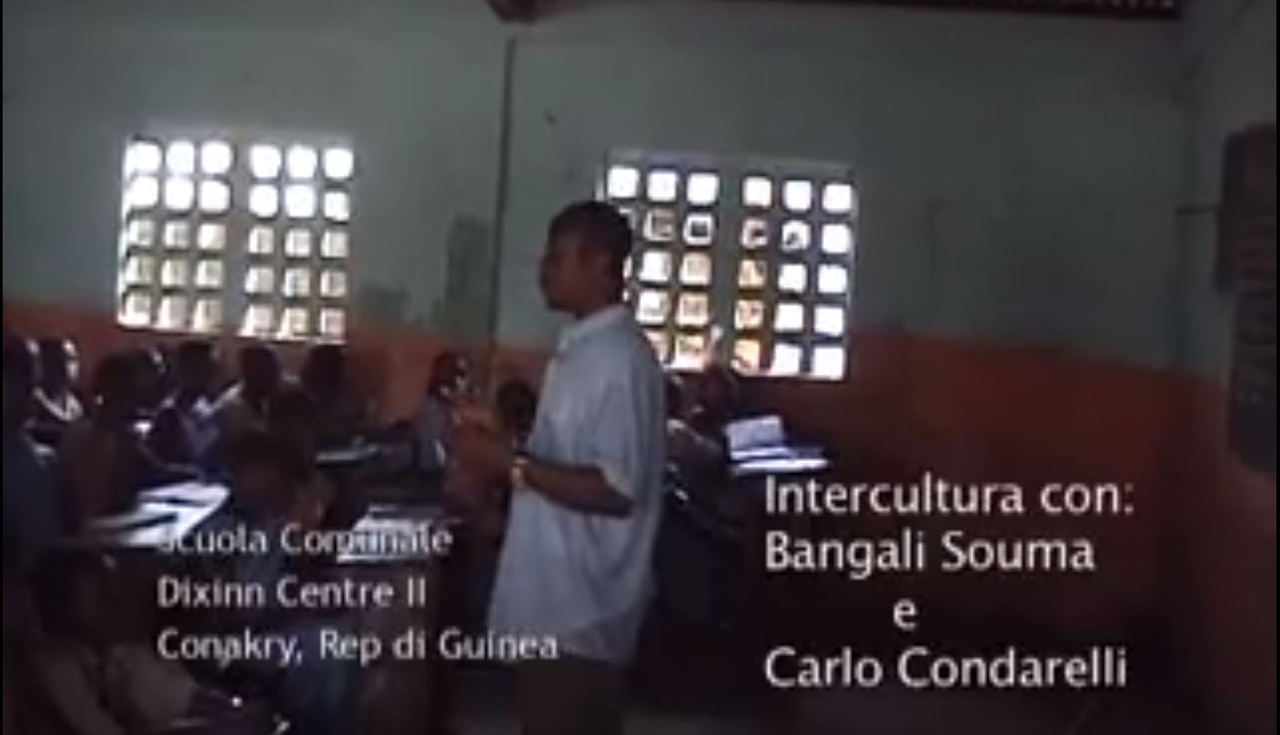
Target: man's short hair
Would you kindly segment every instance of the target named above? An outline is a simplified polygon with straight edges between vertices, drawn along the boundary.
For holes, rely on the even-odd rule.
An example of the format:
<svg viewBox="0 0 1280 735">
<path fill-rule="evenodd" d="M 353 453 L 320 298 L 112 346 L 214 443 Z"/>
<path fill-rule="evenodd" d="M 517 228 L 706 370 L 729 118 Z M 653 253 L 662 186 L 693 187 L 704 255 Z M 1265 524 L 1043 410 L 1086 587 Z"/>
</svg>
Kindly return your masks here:
<svg viewBox="0 0 1280 735">
<path fill-rule="evenodd" d="M 553 240 L 569 234 L 576 234 L 585 246 L 595 248 L 609 256 L 613 268 L 620 275 L 626 261 L 632 251 L 633 234 L 626 218 L 612 205 L 597 201 L 582 201 L 567 206 L 552 220 L 549 230 L 549 238 Z"/>
</svg>

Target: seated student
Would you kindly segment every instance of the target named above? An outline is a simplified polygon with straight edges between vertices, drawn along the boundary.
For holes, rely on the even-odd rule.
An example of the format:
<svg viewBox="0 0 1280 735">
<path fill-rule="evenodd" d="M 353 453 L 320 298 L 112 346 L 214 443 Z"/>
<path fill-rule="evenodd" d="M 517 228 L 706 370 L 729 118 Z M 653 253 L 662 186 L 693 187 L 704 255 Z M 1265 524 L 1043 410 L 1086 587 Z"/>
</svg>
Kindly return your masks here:
<svg viewBox="0 0 1280 735">
<path fill-rule="evenodd" d="M 226 568 L 219 575 L 239 582 L 257 582 L 271 589 L 286 572 L 317 573 L 317 559 L 287 556 L 279 545 L 280 531 L 289 522 L 312 528 L 318 521 L 308 497 L 298 491 L 306 476 L 305 462 L 287 443 L 265 432 L 250 432 L 241 436 L 231 453 L 232 488 L 231 503 L 211 520 L 208 529 L 244 528 L 264 531 L 272 543 L 267 552 L 225 559 Z M 218 622 L 233 629 L 250 628 L 297 637 L 302 654 L 300 661 L 288 666 L 279 661 L 240 672 L 248 678 L 273 681 L 277 705 L 299 732 L 320 735 L 347 735 L 354 727 L 356 679 L 351 663 L 324 657 L 318 648 L 322 629 L 349 632 L 350 623 L 342 612 L 308 612 L 272 606 L 229 612 Z"/>
<path fill-rule="evenodd" d="M 451 414 L 455 406 L 469 398 L 472 389 L 469 363 L 464 356 L 452 351 L 447 351 L 438 355 L 433 361 L 425 398 L 415 418 L 418 465 L 419 469 L 429 472 L 437 472 L 443 469 L 445 463 L 444 446 L 451 420 Z"/>
<path fill-rule="evenodd" d="M 158 411 L 161 403 L 171 391 L 169 385 L 171 378 L 168 361 L 165 353 L 160 347 L 148 346 L 133 351 L 132 357 L 136 365 L 135 372 L 138 388 L 137 417 L 142 418 L 153 418 Z"/>
<path fill-rule="evenodd" d="M 34 588 L 40 626 L 24 645 L 38 687 L 56 718 L 77 735 L 122 735 L 129 732 L 154 732 L 186 721 L 203 724 L 198 733 L 263 733 L 269 727 L 270 715 L 258 708 L 248 708 L 212 689 L 201 687 L 180 664 L 158 657 L 153 643 L 147 640 L 144 609 L 131 599 L 113 561 L 92 551 L 62 551 L 49 558 L 36 578 Z"/>
<path fill-rule="evenodd" d="M 268 430 L 297 461 L 298 487 L 302 494 L 298 501 L 310 509 L 309 514 L 318 520 L 336 497 L 336 489 L 330 479 L 316 470 L 315 459 L 321 446 L 320 434 L 319 409 L 309 393 L 298 387 L 289 387 L 280 391 L 273 400 L 269 412 Z"/>
<path fill-rule="evenodd" d="M 315 402 L 321 444 L 327 446 L 348 441 L 364 428 L 365 417 L 364 411 L 351 391 L 347 378 L 346 355 L 341 345 L 314 345 L 308 352 L 299 375 L 300 385 Z"/>
<path fill-rule="evenodd" d="M 706 409 L 698 406 L 701 396 L 690 399 L 679 376 L 670 373 L 667 377 L 667 451 L 669 467 L 675 472 L 677 480 L 688 490 L 695 494 L 704 496 L 722 488 L 728 477 L 728 452 L 722 426 L 717 426 Z M 712 390 L 709 394 L 717 416 L 723 409 L 717 402 L 722 392 Z"/>
<path fill-rule="evenodd" d="M 193 468 L 165 465 L 152 455 L 135 426 L 138 408 L 137 358 L 127 353 L 109 356 L 96 369 L 93 384 L 95 401 L 89 420 L 72 426 L 60 444 L 58 460 L 62 476 L 63 507 L 73 528 L 78 528 L 88 520 L 106 514 L 127 510 L 142 487 L 191 479 L 197 475 Z"/>
<path fill-rule="evenodd" d="M 219 430 L 219 439 L 224 448 L 232 446 L 244 434 L 266 428 L 270 403 L 280 390 L 284 381 L 282 369 L 277 355 L 269 346 L 258 344 L 243 347 L 238 355 L 239 382 L 227 389 L 215 404 L 213 410 Z"/>
<path fill-rule="evenodd" d="M 198 466 L 206 466 L 217 437 L 217 432 L 210 395 L 217 372 L 217 365 L 214 347 L 210 342 L 201 340 L 186 340 L 179 345 L 175 354 L 175 374 L 176 388 L 163 402 L 148 435 L 148 444 L 158 459 L 165 462 Z"/>
<path fill-rule="evenodd" d="M 79 377 L 79 356 L 73 341 L 57 338 L 44 338 L 38 342 L 40 378 L 36 393 L 37 411 L 35 418 L 37 424 L 61 428 L 80 420 L 84 414 L 84 409 L 74 387 Z"/>
<path fill-rule="evenodd" d="M 3 356 L 3 533 L 7 549 L 11 549 L 19 568 L 28 569 L 56 540 L 60 531 L 53 452 L 35 444 L 27 429 L 34 409 L 34 385 L 36 381 L 35 353 L 30 343 L 22 338 L 10 338 L 5 340 Z"/>
</svg>

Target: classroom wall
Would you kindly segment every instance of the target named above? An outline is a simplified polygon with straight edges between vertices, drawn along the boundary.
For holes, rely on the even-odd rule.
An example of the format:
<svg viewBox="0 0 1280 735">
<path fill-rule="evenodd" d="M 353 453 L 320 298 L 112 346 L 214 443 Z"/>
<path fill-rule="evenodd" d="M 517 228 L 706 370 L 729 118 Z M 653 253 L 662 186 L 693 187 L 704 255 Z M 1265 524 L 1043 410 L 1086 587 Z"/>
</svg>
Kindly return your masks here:
<svg viewBox="0 0 1280 735">
<path fill-rule="evenodd" d="M 1208 696 L 1214 720 L 1221 732 L 1266 733 L 1275 732 L 1276 510 L 1275 478 L 1247 469 L 1227 449 L 1225 435 L 1231 326 L 1231 296 L 1213 288 L 1212 273 L 1224 143 L 1229 135 L 1255 123 L 1276 121 L 1276 4 L 1274 0 L 1203 0 L 1190 5 L 1182 36 L 1182 75 L 1187 93 L 1188 126 L 1185 146 L 1187 207 L 1181 218 L 1185 333 L 1183 363 L 1200 378 L 1188 399 L 1186 415 L 1191 450 L 1181 458 L 1185 481 L 1177 535 L 1186 573 L 1181 578 L 1178 635 L 1188 667 Z"/>
<path fill-rule="evenodd" d="M 1191 485 L 1219 483 L 1213 412 L 1222 412 L 1219 383 L 1201 380 L 1224 326 L 1217 297 L 1197 291 L 1199 254 L 1187 215 L 1213 191 L 1185 186 L 1206 131 L 1216 97 L 1194 90 L 1176 24 L 771 3 L 579 2 L 530 27 L 503 27 L 478 0 L 308 2 L 305 16 L 291 3 L 195 0 L 167 3 L 9 2 L 4 5 L 4 319 L 28 331 L 66 330 L 100 347 L 130 339 L 112 325 L 112 277 L 120 145 L 129 134 L 152 125 L 209 124 L 352 135 L 361 161 L 355 230 L 356 323 L 351 342 L 389 414 L 412 407 L 433 351 L 445 342 L 494 343 L 493 373 L 537 375 L 557 326 L 534 291 L 534 274 L 547 220 L 564 201 L 589 195 L 604 152 L 612 147 L 756 154 L 846 162 L 856 170 L 862 201 L 852 374 L 839 385 L 751 380 L 746 394 L 754 409 L 783 411 L 794 432 L 828 444 L 845 479 L 910 475 L 928 467 L 957 479 L 1092 480 L 1134 483 L 1139 514 L 1119 521 L 1069 525 L 1029 517 L 1019 529 L 977 525 L 976 532 L 1086 534 L 1100 539 L 1104 573 L 1070 580 L 912 578 L 899 591 L 958 618 L 1019 617 L 1081 636 L 1167 613 L 1174 601 L 1201 610 L 1205 589 L 1181 583 L 1193 561 L 1212 571 L 1205 555 L 1183 553 Z M 1206 642 L 1229 621 L 1207 609 L 1184 623 Z"/>
</svg>

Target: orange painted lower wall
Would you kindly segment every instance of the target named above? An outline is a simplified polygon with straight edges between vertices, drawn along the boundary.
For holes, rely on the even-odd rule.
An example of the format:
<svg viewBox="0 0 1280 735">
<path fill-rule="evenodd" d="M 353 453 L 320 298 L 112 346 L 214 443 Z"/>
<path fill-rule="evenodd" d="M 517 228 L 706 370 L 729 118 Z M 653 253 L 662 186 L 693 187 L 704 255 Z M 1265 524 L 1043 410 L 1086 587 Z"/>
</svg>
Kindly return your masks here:
<svg viewBox="0 0 1280 735">
<path fill-rule="evenodd" d="M 1188 680 L 1195 682 L 1224 722 L 1275 724 L 1275 482 L 1240 467 L 1225 449 L 1225 393 L 1218 387 L 1176 373 L 1079 358 L 1070 354 L 906 333 L 858 333 L 853 340 L 855 367 L 846 382 L 833 384 L 748 380 L 744 392 L 749 409 L 781 412 L 793 434 L 825 444 L 837 459 L 837 480 L 912 479 L 926 469 L 959 481 L 1011 480 L 1033 488 L 1051 480 L 1132 483 L 1135 515 L 1123 518 L 1056 519 L 1033 515 L 1011 520 L 977 519 L 947 526 L 992 535 L 1086 536 L 1096 540 L 1101 571 L 1093 575 L 1004 578 L 937 575 L 895 579 L 890 593 L 917 597 L 923 608 L 956 619 L 1011 619 L 1027 621 L 1075 638 L 1111 633 L 1143 620 L 1171 631 Z M 430 335 L 357 323 L 349 342 L 360 381 L 384 416 L 403 416 L 413 409 L 424 387 L 432 358 L 442 345 Z M 88 363 L 117 347 L 153 338 L 117 329 L 110 315 L 60 307 L 5 302 L 5 326 L 28 335 L 64 334 L 76 337 Z M 546 356 L 543 352 L 499 346 L 476 360 L 487 368 L 492 384 L 517 374 L 536 382 Z"/>
</svg>

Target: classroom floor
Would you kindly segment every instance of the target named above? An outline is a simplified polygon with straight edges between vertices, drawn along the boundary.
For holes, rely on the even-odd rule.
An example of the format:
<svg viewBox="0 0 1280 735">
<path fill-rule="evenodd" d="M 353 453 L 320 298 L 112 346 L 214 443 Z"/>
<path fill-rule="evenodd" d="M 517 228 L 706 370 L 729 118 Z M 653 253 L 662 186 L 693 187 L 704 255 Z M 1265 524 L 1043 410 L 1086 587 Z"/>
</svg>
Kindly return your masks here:
<svg viewBox="0 0 1280 735">
<path fill-rule="evenodd" d="M 1135 691 L 1098 698 L 1086 694 L 1048 701 L 1006 693 L 959 692 L 921 693 L 884 688 L 873 692 L 829 692 L 796 697 L 768 704 L 751 697 L 738 697 L 735 701 L 708 701 L 704 706 L 653 701 L 645 694 L 633 701 L 627 719 L 627 735 L 953 735 L 1133 735 L 1137 733 L 1160 733 L 1164 735 L 1203 735 L 1204 729 L 1170 700 Z M 513 735 L 518 733 L 509 678 L 499 670 L 468 671 L 461 679 L 453 735 Z"/>
</svg>

